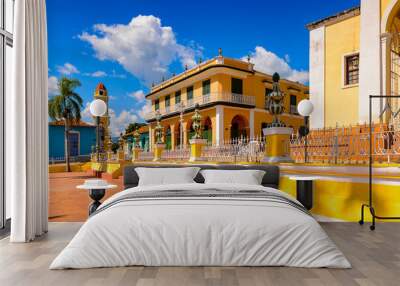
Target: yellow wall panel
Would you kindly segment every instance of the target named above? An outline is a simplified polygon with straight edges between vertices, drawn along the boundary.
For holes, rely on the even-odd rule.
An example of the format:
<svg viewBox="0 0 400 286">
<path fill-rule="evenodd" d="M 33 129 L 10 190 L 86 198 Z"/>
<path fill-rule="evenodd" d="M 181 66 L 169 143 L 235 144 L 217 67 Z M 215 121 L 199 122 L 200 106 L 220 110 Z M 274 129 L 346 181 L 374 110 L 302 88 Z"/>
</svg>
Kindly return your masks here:
<svg viewBox="0 0 400 286">
<path fill-rule="evenodd" d="M 362 204 L 368 202 L 368 183 L 344 182 L 339 179 L 335 181 L 322 179 L 314 182 L 314 201 L 312 211 L 313 214 L 321 215 L 326 217 L 355 222 L 360 219 L 360 208 Z M 374 203 L 376 214 L 382 216 L 397 216 L 400 212 L 400 194 L 399 190 L 400 186 L 390 185 L 374 184 Z M 288 193 L 294 197 L 296 193 L 296 182 L 283 175 L 280 179 L 280 190 Z M 368 209 L 365 209 L 366 221 L 371 221 L 371 216 Z"/>
<path fill-rule="evenodd" d="M 353 53 L 359 52 L 360 38 L 360 16 L 356 16 L 326 27 L 325 36 L 325 99 L 325 126 L 335 126 L 337 122 L 340 125 L 348 125 L 352 123 L 358 122 L 358 102 L 359 90 L 358 85 L 350 87 L 344 87 L 344 56 Z"/>
</svg>

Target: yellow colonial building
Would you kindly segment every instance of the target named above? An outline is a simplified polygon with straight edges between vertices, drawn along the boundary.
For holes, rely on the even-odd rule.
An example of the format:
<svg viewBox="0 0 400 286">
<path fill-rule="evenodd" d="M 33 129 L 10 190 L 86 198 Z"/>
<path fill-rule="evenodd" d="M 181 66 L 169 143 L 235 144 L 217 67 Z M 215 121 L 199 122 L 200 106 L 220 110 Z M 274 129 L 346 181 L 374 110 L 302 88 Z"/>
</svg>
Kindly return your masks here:
<svg viewBox="0 0 400 286">
<path fill-rule="evenodd" d="M 367 122 L 369 117 L 369 95 L 399 95 L 400 65 L 400 42 L 399 38 L 400 24 L 400 0 L 361 0 L 359 6 L 307 25 L 310 32 L 310 98 L 314 105 L 314 110 L 310 120 L 311 128 L 331 127 L 337 125 L 346 125 Z M 395 114 L 400 106 L 397 100 L 388 101 L 379 99 L 374 101 L 372 108 L 372 115 L 375 122 L 380 120 L 385 121 L 390 120 L 394 121 L 393 114 Z M 393 112 L 389 112 L 388 102 Z"/>
<path fill-rule="evenodd" d="M 191 119 L 197 103 L 202 116 L 203 135 L 210 143 L 219 145 L 232 139 L 243 137 L 252 138 L 261 136 L 262 128 L 272 121 L 272 117 L 265 108 L 265 99 L 272 89 L 272 76 L 255 70 L 251 62 L 224 57 L 221 51 L 218 56 L 200 64 L 152 87 L 150 92 L 146 95 L 146 99 L 152 102 L 152 110 L 145 118 L 149 125 L 150 146 L 154 146 L 155 138 L 154 129 L 158 115 L 164 130 L 164 139 L 167 149 L 173 149 L 181 144 L 187 145 L 193 131 Z M 282 121 L 287 125 L 296 129 L 303 123 L 303 118 L 297 114 L 297 103 L 308 97 L 308 87 L 299 83 L 283 79 L 280 82 L 281 89 L 285 94 L 285 110 L 281 117 Z"/>
</svg>

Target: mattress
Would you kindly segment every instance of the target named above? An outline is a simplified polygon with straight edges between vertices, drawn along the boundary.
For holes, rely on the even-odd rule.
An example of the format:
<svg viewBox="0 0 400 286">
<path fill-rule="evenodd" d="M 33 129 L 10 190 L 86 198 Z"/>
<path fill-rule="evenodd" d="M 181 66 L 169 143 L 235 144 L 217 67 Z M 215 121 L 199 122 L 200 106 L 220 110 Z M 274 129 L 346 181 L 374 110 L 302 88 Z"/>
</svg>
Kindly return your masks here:
<svg viewBox="0 0 400 286">
<path fill-rule="evenodd" d="M 84 224 L 72 240 L 50 265 L 50 269 L 113 267 L 141 265 L 148 266 L 274 266 L 350 268 L 350 263 L 308 211 L 297 201 L 288 195 L 276 189 L 261 186 L 232 184 L 192 184 L 134 187 L 118 193 L 106 200 L 100 207 Z"/>
</svg>

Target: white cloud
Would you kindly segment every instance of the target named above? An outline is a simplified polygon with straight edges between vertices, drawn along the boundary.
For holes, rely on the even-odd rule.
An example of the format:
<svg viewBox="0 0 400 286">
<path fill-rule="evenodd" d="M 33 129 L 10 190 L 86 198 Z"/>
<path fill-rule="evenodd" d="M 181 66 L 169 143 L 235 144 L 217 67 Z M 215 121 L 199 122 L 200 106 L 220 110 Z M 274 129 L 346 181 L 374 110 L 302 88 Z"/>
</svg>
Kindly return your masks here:
<svg viewBox="0 0 400 286">
<path fill-rule="evenodd" d="M 81 111 L 81 116 L 82 120 L 89 123 L 93 123 L 93 118 L 90 112 L 90 102 L 87 102 L 85 105 L 84 109 L 82 110 Z"/>
<path fill-rule="evenodd" d="M 125 74 L 119 74 L 114 70 L 113 69 L 111 74 L 106 73 L 105 71 L 99 70 L 97 71 L 89 73 L 91 72 L 87 72 L 82 74 L 85 76 L 93 77 L 95 78 L 106 77 L 119 78 L 123 79 L 127 77 L 126 76 Z"/>
<path fill-rule="evenodd" d="M 65 75 L 69 75 L 76 74 L 80 73 L 78 69 L 73 65 L 72 64 L 68 62 L 61 66 L 57 66 L 57 71 L 62 74 Z"/>
<path fill-rule="evenodd" d="M 128 94 L 128 96 L 133 98 L 140 102 L 144 100 L 145 98 L 145 94 L 143 90 L 137 90 L 139 91 L 135 91 Z"/>
<path fill-rule="evenodd" d="M 99 77 L 106 77 L 107 75 L 107 73 L 103 71 L 96 71 L 92 73 L 91 72 L 90 76 L 98 78 Z"/>
<path fill-rule="evenodd" d="M 50 76 L 48 79 L 48 95 L 54 95 L 58 93 L 58 79 L 54 76 Z"/>
<path fill-rule="evenodd" d="M 152 111 L 152 107 L 151 102 L 150 100 L 146 100 L 146 102 L 137 113 L 140 118 L 140 119 L 144 120 L 145 119 L 145 115 L 151 112 Z"/>
<path fill-rule="evenodd" d="M 290 58 L 287 54 L 284 59 L 279 57 L 274 53 L 265 49 L 264 47 L 258 46 L 254 49 L 256 50 L 250 54 L 250 61 L 255 65 L 254 67 L 255 69 L 272 75 L 273 73 L 278 72 L 282 78 L 303 83 L 307 83 L 309 80 L 309 75 L 308 71 L 302 70 L 297 70 L 290 67 L 289 62 Z M 247 60 L 247 57 L 243 57 L 242 60 Z"/>
<path fill-rule="evenodd" d="M 137 122 L 138 120 L 138 116 L 131 111 L 125 110 L 123 110 L 117 115 L 114 110 L 110 108 L 109 110 L 110 120 L 110 127 L 112 135 L 113 136 L 118 136 L 121 134 L 119 133 L 124 133 L 126 127 L 131 123 Z"/>
<path fill-rule="evenodd" d="M 148 16 L 140 15 L 134 18 L 127 24 L 118 24 L 112 25 L 98 24 L 94 26 L 94 33 L 83 32 L 79 37 L 82 40 L 90 43 L 95 52 L 98 59 L 115 61 L 122 65 L 125 69 L 136 77 L 148 84 L 152 82 L 158 82 L 162 76 L 165 76 L 171 63 L 176 60 L 179 60 L 183 67 L 186 63 L 189 67 L 195 66 L 195 56 L 202 52 L 191 47 L 180 44 L 176 41 L 175 33 L 172 28 L 167 26 L 162 26 L 160 18 L 150 15 Z"/>
<path fill-rule="evenodd" d="M 125 74 L 119 74 L 115 72 L 117 71 L 113 70 L 112 69 L 112 74 L 110 76 L 115 78 L 119 78 L 123 79 L 127 77 L 126 76 Z"/>
</svg>

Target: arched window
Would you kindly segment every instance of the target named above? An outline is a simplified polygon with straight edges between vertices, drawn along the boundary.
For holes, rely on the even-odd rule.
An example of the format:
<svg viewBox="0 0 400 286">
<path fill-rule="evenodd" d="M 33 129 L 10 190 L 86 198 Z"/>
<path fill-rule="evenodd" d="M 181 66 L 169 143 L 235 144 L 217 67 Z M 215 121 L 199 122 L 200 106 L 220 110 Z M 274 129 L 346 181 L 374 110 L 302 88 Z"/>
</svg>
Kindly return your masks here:
<svg viewBox="0 0 400 286">
<path fill-rule="evenodd" d="M 206 141 L 208 142 L 212 142 L 212 122 L 210 118 L 211 117 L 207 117 L 204 121 L 203 126 L 203 138 L 208 140 Z"/>
<path fill-rule="evenodd" d="M 169 125 L 166 129 L 165 134 L 165 141 L 166 147 L 164 147 L 168 150 L 170 150 L 172 148 L 171 141 L 172 136 L 171 135 L 171 129 Z"/>
<path fill-rule="evenodd" d="M 235 139 L 243 137 L 247 137 L 247 131 L 248 125 L 247 121 L 244 117 L 240 115 L 235 115 L 237 116 L 234 116 L 231 122 L 231 139 Z"/>
</svg>

